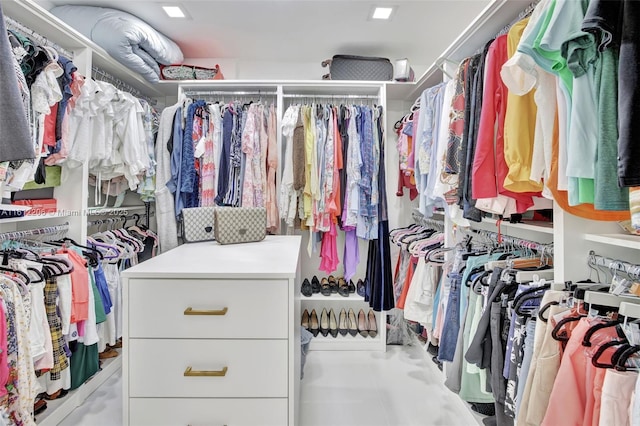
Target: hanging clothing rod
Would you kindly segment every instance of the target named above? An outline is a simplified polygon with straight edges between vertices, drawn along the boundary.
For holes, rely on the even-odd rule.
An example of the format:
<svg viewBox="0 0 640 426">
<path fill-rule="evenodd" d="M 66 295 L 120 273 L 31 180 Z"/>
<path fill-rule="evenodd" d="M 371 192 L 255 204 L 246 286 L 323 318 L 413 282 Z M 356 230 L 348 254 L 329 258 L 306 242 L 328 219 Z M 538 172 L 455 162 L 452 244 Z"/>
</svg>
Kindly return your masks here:
<svg viewBox="0 0 640 426">
<path fill-rule="evenodd" d="M 87 222 L 87 227 L 98 225 L 107 224 L 114 224 L 122 221 L 124 225 L 127 221 L 136 219 L 146 218 L 146 224 L 148 228 L 148 221 L 149 217 L 154 215 L 153 210 L 148 213 L 147 212 L 138 214 L 138 213 L 132 215 L 115 217 L 90 221 Z"/>
<path fill-rule="evenodd" d="M 517 18 L 497 32 L 493 39 L 494 39 L 502 35 L 507 34 L 513 25 L 525 18 L 531 15 L 540 1 L 541 0 L 536 0 L 528 5 L 518 16 Z M 477 53 L 481 53 L 482 48 L 476 52 Z"/>
<path fill-rule="evenodd" d="M 35 237 L 36 240 L 41 241 L 53 241 L 65 237 L 69 230 L 69 222 L 64 223 L 64 224 L 46 227 L 25 230 L 0 233 L 0 241 L 15 240 L 20 240 L 29 237 Z"/>
<path fill-rule="evenodd" d="M 436 219 L 426 218 L 421 214 L 417 212 L 413 212 L 412 216 L 415 223 L 426 227 L 430 227 L 434 229 L 444 230 L 444 221 Z"/>
<path fill-rule="evenodd" d="M 457 230 L 469 236 L 477 236 L 479 235 L 485 237 L 492 242 L 499 245 L 511 245 L 537 251 L 546 254 L 553 255 L 553 244 L 543 244 L 533 241 L 510 236 L 491 231 L 462 228 L 458 228 Z"/>
<path fill-rule="evenodd" d="M 5 16 L 5 21 L 8 29 L 10 29 L 27 36 L 42 45 L 51 47 L 59 53 L 69 59 L 73 59 L 73 53 L 63 48 L 57 44 L 49 40 L 45 37 L 8 16 Z"/>
<path fill-rule="evenodd" d="M 607 268 L 611 272 L 615 271 L 624 273 L 640 280 L 640 264 L 635 264 L 628 262 L 614 259 L 596 254 L 592 249 L 589 253 L 588 262 L 588 266 L 596 268 Z"/>
<path fill-rule="evenodd" d="M 315 99 L 313 98 L 322 99 L 379 99 L 379 95 L 352 95 L 354 94 L 346 95 L 338 95 L 340 94 L 332 95 L 324 95 L 318 94 L 320 95 L 310 94 L 306 95 L 302 94 L 284 94 L 283 97 L 286 98 L 298 98 Z"/>
<path fill-rule="evenodd" d="M 252 96 L 256 95 L 263 96 L 276 96 L 277 92 L 248 91 L 247 91 L 185 91 L 183 95 L 190 96 Z"/>
<path fill-rule="evenodd" d="M 147 101 L 151 105 L 156 105 L 157 101 L 143 94 L 138 90 L 127 83 L 110 74 L 103 70 L 96 67 L 92 67 L 92 77 L 97 80 L 105 81 L 111 84 L 118 89 L 125 91 L 140 99 Z"/>
</svg>

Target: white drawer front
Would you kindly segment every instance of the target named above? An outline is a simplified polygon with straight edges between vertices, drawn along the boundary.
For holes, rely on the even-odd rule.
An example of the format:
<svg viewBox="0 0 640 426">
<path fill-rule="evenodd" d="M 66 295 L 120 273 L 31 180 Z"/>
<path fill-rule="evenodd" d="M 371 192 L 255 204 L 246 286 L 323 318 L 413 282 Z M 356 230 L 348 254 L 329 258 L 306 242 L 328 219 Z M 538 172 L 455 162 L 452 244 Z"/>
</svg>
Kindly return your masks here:
<svg viewBox="0 0 640 426">
<path fill-rule="evenodd" d="M 129 282 L 129 337 L 159 338 L 287 338 L 288 322 L 288 280 L 266 280 L 262 281 L 240 280 L 169 280 L 133 279 Z M 191 316 L 184 313 L 190 307 Z"/>
<path fill-rule="evenodd" d="M 224 425 L 233 426 L 287 426 L 287 399 L 280 398 L 266 399 L 172 399 L 134 398 L 129 400 L 130 404 L 129 425 L 134 426 L 220 426 Z"/>
<path fill-rule="evenodd" d="M 288 367 L 288 340 L 185 340 L 147 339 L 131 339 L 129 345 L 129 388 L 131 397 L 183 397 L 192 398 L 225 397 L 229 398 L 238 397 L 287 397 Z M 201 376 L 184 376 L 188 367 L 192 367 L 190 374 L 198 374 L 203 371 L 210 372 L 221 372 L 226 367 L 225 375 L 213 377 Z"/>
</svg>

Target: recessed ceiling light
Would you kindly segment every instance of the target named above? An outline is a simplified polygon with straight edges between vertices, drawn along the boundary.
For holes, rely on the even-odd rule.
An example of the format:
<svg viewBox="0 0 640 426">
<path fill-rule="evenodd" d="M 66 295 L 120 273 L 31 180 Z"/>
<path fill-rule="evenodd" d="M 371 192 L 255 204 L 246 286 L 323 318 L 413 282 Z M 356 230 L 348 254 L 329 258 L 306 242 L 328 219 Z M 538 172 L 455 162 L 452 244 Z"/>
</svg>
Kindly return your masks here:
<svg viewBox="0 0 640 426">
<path fill-rule="evenodd" d="M 185 14 L 182 9 L 178 6 L 162 6 L 162 7 L 167 15 L 172 18 L 185 18 Z"/>
<path fill-rule="evenodd" d="M 372 19 L 386 20 L 390 19 L 391 16 L 395 8 L 391 7 L 375 7 L 375 8 L 372 15 Z"/>
</svg>

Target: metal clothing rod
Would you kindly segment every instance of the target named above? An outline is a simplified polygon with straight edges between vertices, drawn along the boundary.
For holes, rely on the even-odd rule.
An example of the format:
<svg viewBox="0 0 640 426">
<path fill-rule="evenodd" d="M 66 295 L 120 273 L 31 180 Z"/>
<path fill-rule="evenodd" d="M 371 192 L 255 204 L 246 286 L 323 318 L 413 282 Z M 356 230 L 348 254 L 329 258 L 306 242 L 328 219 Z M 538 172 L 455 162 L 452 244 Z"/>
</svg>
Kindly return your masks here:
<svg viewBox="0 0 640 426">
<path fill-rule="evenodd" d="M 316 98 L 321 99 L 379 99 L 379 95 L 319 95 L 311 94 L 307 95 L 301 94 L 284 94 L 283 97 L 286 98 L 301 98 L 312 99 Z"/>
<path fill-rule="evenodd" d="M 628 262 L 614 259 L 596 254 L 593 250 L 589 252 L 588 265 L 593 268 L 606 268 L 611 272 L 616 271 L 624 273 L 636 279 L 640 280 L 640 264 L 635 264 Z"/>
<path fill-rule="evenodd" d="M 88 221 L 87 224 L 88 227 L 97 225 L 108 224 L 114 224 L 123 221 L 123 224 L 130 220 L 137 219 L 146 218 L 146 225 L 148 229 L 148 223 L 149 217 L 154 215 L 154 211 L 148 211 L 150 212 L 140 213 L 141 214 L 136 213 L 132 215 L 115 217 L 111 218 Z"/>
<path fill-rule="evenodd" d="M 127 92 L 138 98 L 146 101 L 152 105 L 156 105 L 157 101 L 143 94 L 138 90 L 131 86 L 127 83 L 108 73 L 107 72 L 96 67 L 92 67 L 92 77 L 95 79 L 107 82 L 113 84 L 116 88 Z"/>
<path fill-rule="evenodd" d="M 276 96 L 278 92 L 272 92 L 250 91 L 186 91 L 183 93 L 187 96 L 247 96 L 251 95 L 268 96 Z"/>
<path fill-rule="evenodd" d="M 429 218 L 425 218 L 422 214 L 414 212 L 412 214 L 414 222 L 420 225 L 431 228 L 440 230 L 444 230 L 444 221 L 442 220 L 433 219 Z"/>
<path fill-rule="evenodd" d="M 19 240 L 24 239 L 27 237 L 34 237 L 39 241 L 53 241 L 65 237 L 69 230 L 69 222 L 59 225 L 25 230 L 0 233 L 0 240 L 4 241 L 9 240 Z"/>
<path fill-rule="evenodd" d="M 480 235 L 485 237 L 497 245 L 511 245 L 542 252 L 549 255 L 553 255 L 553 244 L 543 244 L 536 242 L 506 235 L 491 231 L 481 230 L 476 230 L 464 228 L 458 228 L 457 230 L 467 235 L 474 236 Z"/>
<path fill-rule="evenodd" d="M 57 44 L 49 40 L 45 37 L 8 16 L 5 16 L 5 21 L 8 29 L 10 29 L 29 37 L 40 44 L 51 47 L 58 52 L 69 59 L 73 59 L 73 53 L 63 48 Z"/>
</svg>

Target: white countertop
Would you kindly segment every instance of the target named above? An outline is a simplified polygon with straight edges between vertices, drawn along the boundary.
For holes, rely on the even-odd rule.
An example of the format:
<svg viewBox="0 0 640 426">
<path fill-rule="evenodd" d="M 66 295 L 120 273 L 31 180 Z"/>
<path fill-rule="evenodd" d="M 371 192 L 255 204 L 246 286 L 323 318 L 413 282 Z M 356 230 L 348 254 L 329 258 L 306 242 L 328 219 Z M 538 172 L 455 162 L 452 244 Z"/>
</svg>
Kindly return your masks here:
<svg viewBox="0 0 640 426">
<path fill-rule="evenodd" d="M 184 244 L 176 248 L 123 271 L 122 276 L 128 278 L 232 278 L 236 279 L 261 278 L 295 278 L 299 258 L 301 242 L 301 236 L 267 236 L 263 241 L 252 243 L 221 245 L 214 241 Z"/>
</svg>

